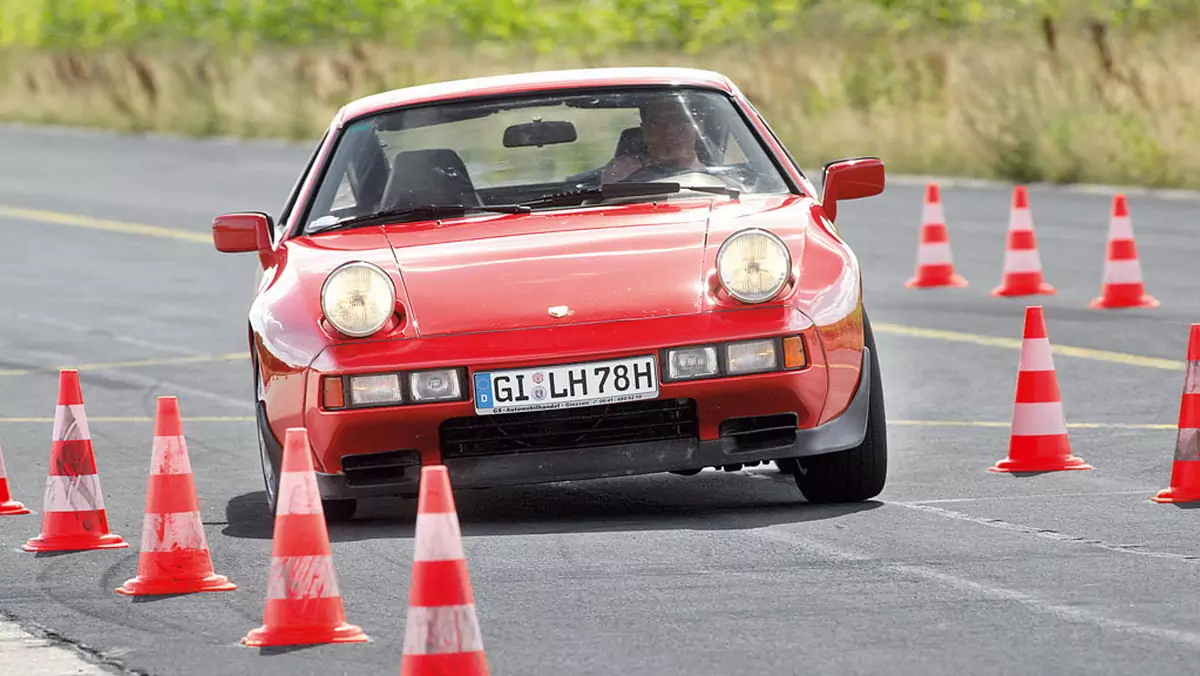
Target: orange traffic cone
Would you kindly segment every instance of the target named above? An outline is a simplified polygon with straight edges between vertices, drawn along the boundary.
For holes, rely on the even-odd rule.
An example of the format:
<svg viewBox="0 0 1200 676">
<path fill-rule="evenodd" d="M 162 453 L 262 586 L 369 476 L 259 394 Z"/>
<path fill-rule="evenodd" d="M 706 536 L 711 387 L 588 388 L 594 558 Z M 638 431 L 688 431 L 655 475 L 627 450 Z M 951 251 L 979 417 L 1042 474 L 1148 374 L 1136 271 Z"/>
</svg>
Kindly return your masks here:
<svg viewBox="0 0 1200 676">
<path fill-rule="evenodd" d="M 242 640 L 243 644 L 253 647 L 331 643 L 364 642 L 370 640 L 360 627 L 346 622 L 306 429 L 298 427 L 286 430 L 274 526 L 272 562 L 269 575 L 263 625 L 249 632 Z"/>
<path fill-rule="evenodd" d="M 22 503 L 13 499 L 10 492 L 4 463 L 2 449 L 0 449 L 0 516 L 29 514 L 30 510 Z"/>
<path fill-rule="evenodd" d="M 1005 296 L 1048 295 L 1056 293 L 1056 289 L 1044 281 L 1039 252 L 1037 246 L 1026 186 L 1015 186 L 1011 205 L 1004 262 L 1002 283 L 991 292 L 991 296 Z"/>
<path fill-rule="evenodd" d="M 1200 502 L 1200 324 L 1192 324 L 1190 330 L 1185 377 L 1179 417 L 1176 447 L 1169 488 L 1162 490 L 1151 500 L 1161 503 L 1184 502 Z"/>
<path fill-rule="evenodd" d="M 915 276 L 908 280 L 904 286 L 910 288 L 949 287 L 964 287 L 968 285 L 967 280 L 955 273 L 945 217 L 938 184 L 930 182 L 927 186 L 923 210 L 917 265 Z"/>
<path fill-rule="evenodd" d="M 997 472 L 1034 472 L 1093 469 L 1072 453 L 1042 307 L 1030 306 L 1025 309 L 1025 324 L 1017 379 L 1008 457 L 988 469 Z"/>
<path fill-rule="evenodd" d="M 235 590 L 236 586 L 225 577 L 214 573 L 197 497 L 177 399 L 172 396 L 159 396 L 157 406 L 151 465 L 143 524 L 137 576 L 115 590 L 125 595 L 152 595 Z"/>
<path fill-rule="evenodd" d="M 21 546 L 26 551 L 69 551 L 122 548 L 130 546 L 120 536 L 110 533 L 77 370 L 61 370 L 60 374 L 59 393 L 52 435 L 51 457 L 45 493 L 41 534 Z"/>
<path fill-rule="evenodd" d="M 1089 303 L 1089 307 L 1095 309 L 1120 308 L 1154 308 L 1160 305 L 1159 301 L 1145 292 L 1141 268 L 1138 258 L 1131 220 L 1125 194 L 1118 194 L 1113 197 L 1101 295 Z"/>
<path fill-rule="evenodd" d="M 443 674 L 462 676 L 485 676 L 489 673 L 480 630 L 451 487 L 446 467 L 435 465 L 422 467 L 415 538 L 415 550 L 401 671 L 401 676 L 437 676 Z"/>
</svg>

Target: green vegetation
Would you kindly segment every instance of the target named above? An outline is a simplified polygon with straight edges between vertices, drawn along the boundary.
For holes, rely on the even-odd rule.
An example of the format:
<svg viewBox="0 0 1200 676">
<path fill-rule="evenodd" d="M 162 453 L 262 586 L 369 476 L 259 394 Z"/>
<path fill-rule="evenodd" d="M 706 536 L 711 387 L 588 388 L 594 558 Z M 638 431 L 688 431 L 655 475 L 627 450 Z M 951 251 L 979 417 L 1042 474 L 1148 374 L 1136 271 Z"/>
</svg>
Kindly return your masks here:
<svg viewBox="0 0 1200 676">
<path fill-rule="evenodd" d="M 839 155 L 877 154 L 895 171 L 999 177 L 1018 181 L 1094 181 L 1200 187 L 1200 0 L 438 0 L 0 0 L 0 119 L 107 127 L 131 131 L 155 130 L 312 139 L 345 100 L 375 91 L 443 79 L 545 68 L 643 64 L 709 67 L 727 74 L 756 102 L 801 162 L 811 168 Z"/>
</svg>

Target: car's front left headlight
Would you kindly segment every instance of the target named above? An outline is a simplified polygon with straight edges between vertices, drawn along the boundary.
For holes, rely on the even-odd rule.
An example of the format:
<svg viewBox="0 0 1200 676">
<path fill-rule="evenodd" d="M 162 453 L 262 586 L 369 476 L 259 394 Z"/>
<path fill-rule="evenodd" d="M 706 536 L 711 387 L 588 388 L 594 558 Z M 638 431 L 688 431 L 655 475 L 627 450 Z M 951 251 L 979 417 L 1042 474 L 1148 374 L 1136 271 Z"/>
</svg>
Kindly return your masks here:
<svg viewBox="0 0 1200 676">
<path fill-rule="evenodd" d="M 765 230 L 754 228 L 733 233 L 720 247 L 717 257 L 717 270 L 721 283 L 731 296 L 744 303 L 761 303 L 772 299 L 787 283 L 791 267 L 790 253 L 780 238 Z"/>
<path fill-rule="evenodd" d="M 395 312 L 395 288 L 392 281 L 385 272 L 375 265 L 365 262 L 357 261 L 342 265 L 331 273 L 324 283 L 321 293 L 321 307 L 325 317 L 335 329 L 348 336 L 355 337 L 369 336 L 380 330 Z"/>
</svg>

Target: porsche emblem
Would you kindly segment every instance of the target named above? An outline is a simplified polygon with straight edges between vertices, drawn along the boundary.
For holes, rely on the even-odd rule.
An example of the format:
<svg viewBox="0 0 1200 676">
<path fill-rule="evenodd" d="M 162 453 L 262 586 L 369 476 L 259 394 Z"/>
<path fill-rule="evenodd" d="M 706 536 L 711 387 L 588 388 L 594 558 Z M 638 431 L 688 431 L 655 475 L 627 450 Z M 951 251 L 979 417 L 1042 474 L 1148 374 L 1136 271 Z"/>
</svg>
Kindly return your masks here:
<svg viewBox="0 0 1200 676">
<path fill-rule="evenodd" d="M 558 305 L 556 306 L 551 306 L 548 311 L 551 317 L 560 318 L 567 316 L 570 310 L 566 305 Z"/>
</svg>

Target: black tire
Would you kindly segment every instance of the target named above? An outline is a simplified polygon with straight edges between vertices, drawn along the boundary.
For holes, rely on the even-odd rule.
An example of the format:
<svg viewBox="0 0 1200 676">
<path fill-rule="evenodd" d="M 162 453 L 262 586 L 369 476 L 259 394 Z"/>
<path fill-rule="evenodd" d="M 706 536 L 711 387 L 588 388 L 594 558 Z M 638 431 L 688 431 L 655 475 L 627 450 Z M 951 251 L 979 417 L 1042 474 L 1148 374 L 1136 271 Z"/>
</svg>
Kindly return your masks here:
<svg viewBox="0 0 1200 676">
<path fill-rule="evenodd" d="M 268 446 L 263 437 L 262 425 L 256 424 L 256 437 L 259 445 L 260 463 L 263 475 L 265 498 L 269 512 L 273 519 L 277 512 L 277 501 L 279 478 L 279 470 L 274 460 L 267 451 Z M 347 521 L 353 518 L 357 508 L 357 499 L 322 499 L 322 506 L 326 521 Z M 257 409 L 260 405 L 261 398 L 260 379 L 257 360 L 252 358 L 252 368 L 254 379 L 255 404 Z"/>
<path fill-rule="evenodd" d="M 838 503 L 867 501 L 881 493 L 886 483 L 887 465 L 887 435 L 884 396 L 878 354 L 868 318 L 864 312 L 864 343 L 870 351 L 870 377 L 869 408 L 866 435 L 860 446 L 840 452 L 797 458 L 793 474 L 798 487 L 810 503 Z"/>
</svg>

